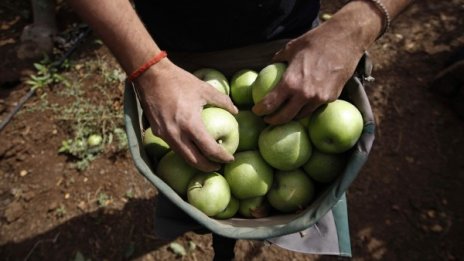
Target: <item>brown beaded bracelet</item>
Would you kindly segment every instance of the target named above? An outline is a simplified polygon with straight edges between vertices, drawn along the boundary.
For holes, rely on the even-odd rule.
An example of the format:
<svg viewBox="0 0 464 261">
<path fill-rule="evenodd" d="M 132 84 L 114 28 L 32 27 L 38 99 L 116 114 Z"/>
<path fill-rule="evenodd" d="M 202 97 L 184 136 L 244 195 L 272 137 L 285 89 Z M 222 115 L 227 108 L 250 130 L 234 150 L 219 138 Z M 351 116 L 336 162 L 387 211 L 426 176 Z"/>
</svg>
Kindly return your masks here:
<svg viewBox="0 0 464 261">
<path fill-rule="evenodd" d="M 379 0 L 367 0 L 373 3 L 383 15 L 383 28 L 378 37 L 376 38 L 378 39 L 383 36 L 390 27 L 391 23 L 391 18 L 389 13 L 387 9 L 383 3 Z"/>
</svg>

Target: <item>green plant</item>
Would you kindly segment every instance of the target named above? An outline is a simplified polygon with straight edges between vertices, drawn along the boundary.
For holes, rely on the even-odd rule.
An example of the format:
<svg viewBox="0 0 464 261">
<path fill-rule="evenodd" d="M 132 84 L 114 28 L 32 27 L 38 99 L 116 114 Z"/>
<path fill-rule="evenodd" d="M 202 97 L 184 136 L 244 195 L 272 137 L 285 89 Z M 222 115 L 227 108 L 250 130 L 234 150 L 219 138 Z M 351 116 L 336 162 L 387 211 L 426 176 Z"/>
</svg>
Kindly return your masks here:
<svg viewBox="0 0 464 261">
<path fill-rule="evenodd" d="M 76 160 L 75 165 L 78 170 L 85 170 L 94 159 L 112 144 L 115 144 L 114 149 L 116 153 L 127 149 L 127 138 L 125 132 L 122 128 L 122 111 L 112 106 L 113 98 L 108 94 L 108 90 L 102 86 L 98 85 L 94 88 L 99 92 L 100 100 L 90 100 L 82 89 L 80 84 L 75 84 L 69 88 L 63 90 L 62 95 L 73 100 L 67 107 L 63 108 L 59 106 L 55 108 L 57 114 L 56 118 L 60 121 L 72 131 L 70 134 L 71 138 L 64 140 L 58 151 L 71 156 Z M 95 145 L 94 138 L 98 136 L 99 142 Z"/>
<path fill-rule="evenodd" d="M 62 205 L 60 205 L 60 208 L 59 206 L 56 210 L 55 208 L 55 213 L 56 217 L 61 218 L 65 216 L 66 212 L 66 208 Z"/>
<path fill-rule="evenodd" d="M 135 193 L 132 188 L 128 190 L 127 190 L 124 196 L 125 198 L 129 199 L 133 199 L 135 197 Z"/>
<path fill-rule="evenodd" d="M 34 65 L 37 71 L 26 82 L 31 88 L 36 89 L 58 83 L 62 83 L 64 88 L 56 89 L 53 94 L 50 90 L 41 89 L 40 102 L 28 107 L 26 112 L 44 111 L 49 110 L 53 112 L 58 125 L 65 133 L 67 137 L 62 142 L 58 152 L 69 156 L 78 170 L 83 171 L 89 166 L 91 162 L 104 152 L 119 153 L 127 150 L 127 137 L 123 128 L 122 93 L 114 90 L 121 90 L 125 74 L 116 64 L 106 60 L 97 54 L 95 59 L 79 61 L 74 61 L 72 67 L 68 60 L 64 61 L 58 69 L 65 69 L 61 75 L 58 71 L 57 66 L 53 66 L 48 57 Z M 59 102 L 52 103 L 50 97 Z"/>
<path fill-rule="evenodd" d="M 102 192 L 100 192 L 97 197 L 97 203 L 99 207 L 105 207 L 110 203 L 111 199 L 112 198 L 108 195 Z"/>
<path fill-rule="evenodd" d="M 191 240 L 190 239 L 187 243 L 187 248 L 184 247 L 184 245 L 176 242 L 172 242 L 169 244 L 168 249 L 169 250 L 177 256 L 182 258 L 191 253 L 192 253 L 193 255 L 195 254 L 191 252 L 194 252 L 195 251 L 197 247 L 195 243 Z M 196 260 L 195 256 L 194 259 L 195 260 Z"/>
<path fill-rule="evenodd" d="M 30 86 L 33 90 L 60 83 L 66 86 L 70 85 L 69 81 L 61 74 L 59 73 L 57 67 L 52 67 L 47 58 L 39 63 L 35 63 L 33 64 L 36 70 L 36 73 L 31 75 L 29 79 L 25 83 Z"/>
</svg>

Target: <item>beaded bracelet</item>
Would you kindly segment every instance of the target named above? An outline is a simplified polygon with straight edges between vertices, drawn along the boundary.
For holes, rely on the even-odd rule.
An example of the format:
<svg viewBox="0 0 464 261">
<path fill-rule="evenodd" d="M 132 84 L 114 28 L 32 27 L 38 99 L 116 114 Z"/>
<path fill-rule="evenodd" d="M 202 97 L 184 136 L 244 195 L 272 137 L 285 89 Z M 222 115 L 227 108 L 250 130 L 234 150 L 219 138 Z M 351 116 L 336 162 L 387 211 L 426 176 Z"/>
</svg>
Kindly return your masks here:
<svg viewBox="0 0 464 261">
<path fill-rule="evenodd" d="M 382 30 L 377 38 L 377 39 L 383 36 L 390 27 L 391 23 L 391 18 L 389 13 L 387 9 L 383 3 L 379 0 L 368 0 L 371 2 L 376 6 L 383 15 L 383 23 L 384 25 Z"/>
</svg>

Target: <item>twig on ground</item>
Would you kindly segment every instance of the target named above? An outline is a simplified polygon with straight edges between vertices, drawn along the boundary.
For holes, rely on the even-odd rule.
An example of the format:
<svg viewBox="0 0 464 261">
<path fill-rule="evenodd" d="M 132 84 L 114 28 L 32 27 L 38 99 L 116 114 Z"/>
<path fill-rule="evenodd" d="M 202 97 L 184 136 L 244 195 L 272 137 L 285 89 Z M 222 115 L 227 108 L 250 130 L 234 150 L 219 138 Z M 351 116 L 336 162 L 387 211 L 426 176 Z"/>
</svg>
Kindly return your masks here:
<svg viewBox="0 0 464 261">
<path fill-rule="evenodd" d="M 57 243 L 56 242 L 60 234 L 60 232 L 58 232 L 55 236 L 54 238 L 50 239 L 41 240 L 37 241 L 27 255 L 24 259 L 24 261 L 27 261 L 30 257 L 37 247 L 39 245 L 45 242 Z"/>
</svg>

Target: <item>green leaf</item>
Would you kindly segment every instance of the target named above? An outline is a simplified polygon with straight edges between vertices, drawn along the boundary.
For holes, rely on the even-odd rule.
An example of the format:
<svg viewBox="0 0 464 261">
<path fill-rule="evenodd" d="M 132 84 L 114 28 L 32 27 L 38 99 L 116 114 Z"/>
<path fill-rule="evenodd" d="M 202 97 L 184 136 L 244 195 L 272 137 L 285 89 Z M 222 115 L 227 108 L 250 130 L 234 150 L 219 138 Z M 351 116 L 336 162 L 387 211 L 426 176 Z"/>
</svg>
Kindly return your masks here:
<svg viewBox="0 0 464 261">
<path fill-rule="evenodd" d="M 34 63 L 33 66 L 39 71 L 46 71 L 47 69 L 45 66 L 39 63 Z"/>
<path fill-rule="evenodd" d="M 185 256 L 187 253 L 185 249 L 181 244 L 174 242 L 169 245 L 169 249 L 175 254 L 178 256 Z"/>
<path fill-rule="evenodd" d="M 188 247 L 189 251 L 194 251 L 196 248 L 196 244 L 191 240 L 189 240 L 188 243 Z"/>
</svg>

